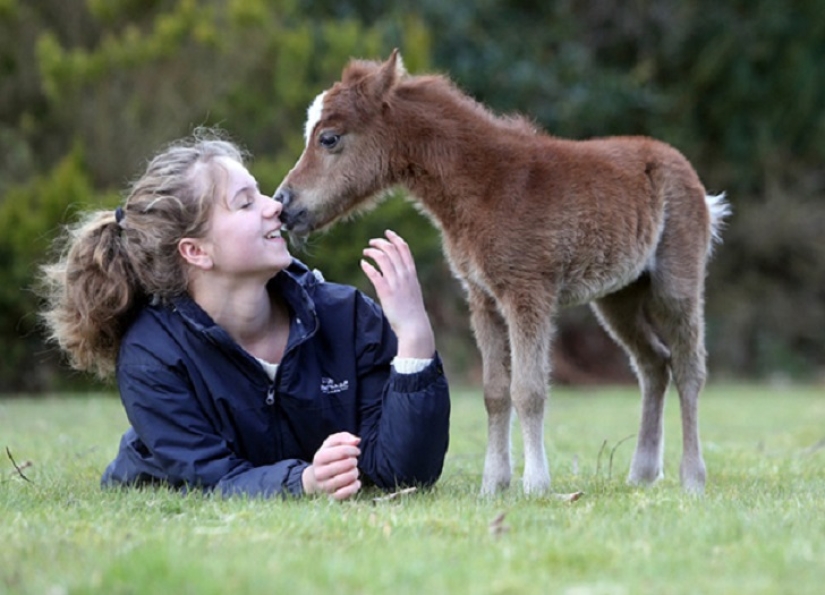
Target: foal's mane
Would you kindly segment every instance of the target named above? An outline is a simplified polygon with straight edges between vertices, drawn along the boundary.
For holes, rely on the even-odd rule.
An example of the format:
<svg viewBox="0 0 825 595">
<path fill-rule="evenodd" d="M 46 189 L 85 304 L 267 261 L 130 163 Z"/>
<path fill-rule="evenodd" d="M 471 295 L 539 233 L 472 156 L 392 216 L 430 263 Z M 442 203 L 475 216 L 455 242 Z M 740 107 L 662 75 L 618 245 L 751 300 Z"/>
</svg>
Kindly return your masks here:
<svg viewBox="0 0 825 595">
<path fill-rule="evenodd" d="M 535 134 L 537 129 L 534 123 L 529 119 L 521 115 L 498 115 L 478 101 L 465 93 L 454 83 L 444 75 L 421 75 L 419 76 L 410 76 L 399 81 L 394 90 L 397 96 L 405 99 L 427 104 L 434 103 L 453 106 L 460 112 L 477 121 L 484 122 L 496 127 L 519 133 Z"/>
<path fill-rule="evenodd" d="M 389 91 L 392 96 L 383 98 L 391 103 L 398 101 L 426 106 L 437 105 L 452 109 L 453 113 L 462 114 L 478 122 L 484 122 L 492 126 L 521 134 L 533 135 L 539 131 L 533 121 L 521 115 L 498 115 L 476 100 L 465 93 L 446 76 L 437 74 L 411 75 L 402 70 Z M 351 61 L 344 70 L 341 81 L 345 85 L 350 86 L 357 85 L 369 77 L 377 75 L 382 65 L 380 62 L 356 59 Z"/>
</svg>

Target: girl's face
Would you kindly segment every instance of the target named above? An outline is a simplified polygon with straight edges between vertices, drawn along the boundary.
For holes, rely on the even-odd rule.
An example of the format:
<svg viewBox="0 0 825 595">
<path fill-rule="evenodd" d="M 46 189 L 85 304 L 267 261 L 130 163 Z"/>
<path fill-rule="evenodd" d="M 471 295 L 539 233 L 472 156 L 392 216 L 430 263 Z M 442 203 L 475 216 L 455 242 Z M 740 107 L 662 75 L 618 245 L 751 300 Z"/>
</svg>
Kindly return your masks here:
<svg viewBox="0 0 825 595">
<path fill-rule="evenodd" d="M 281 235 L 281 222 L 278 217 L 283 207 L 280 203 L 261 193 L 255 179 L 242 164 L 228 158 L 218 158 L 213 165 L 224 169 L 224 192 L 219 194 L 211 211 L 209 230 L 204 238 L 197 242 L 204 259 L 196 262 L 190 261 L 198 267 L 226 277 L 259 277 L 264 281 L 289 265 L 291 260 L 285 239 Z"/>
</svg>

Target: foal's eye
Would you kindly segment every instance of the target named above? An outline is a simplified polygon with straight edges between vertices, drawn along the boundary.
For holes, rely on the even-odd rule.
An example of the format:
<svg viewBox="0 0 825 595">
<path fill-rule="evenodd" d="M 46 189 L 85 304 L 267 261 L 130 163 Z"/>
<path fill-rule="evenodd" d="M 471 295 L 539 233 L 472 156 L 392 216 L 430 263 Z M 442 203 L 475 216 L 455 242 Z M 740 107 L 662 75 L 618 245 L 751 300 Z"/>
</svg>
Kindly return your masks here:
<svg viewBox="0 0 825 595">
<path fill-rule="evenodd" d="M 341 137 L 340 135 L 332 132 L 322 132 L 319 136 L 318 143 L 326 149 L 330 150 L 334 148 L 338 145 Z"/>
</svg>

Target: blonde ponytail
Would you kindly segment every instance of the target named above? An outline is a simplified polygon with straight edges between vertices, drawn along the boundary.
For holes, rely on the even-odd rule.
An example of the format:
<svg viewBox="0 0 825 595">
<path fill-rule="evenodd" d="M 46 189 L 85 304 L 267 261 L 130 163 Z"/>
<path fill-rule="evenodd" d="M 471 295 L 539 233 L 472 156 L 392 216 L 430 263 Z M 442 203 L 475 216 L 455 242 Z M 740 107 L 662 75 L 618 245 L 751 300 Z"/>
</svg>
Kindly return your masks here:
<svg viewBox="0 0 825 595">
<path fill-rule="evenodd" d="M 124 205 L 115 211 L 96 211 L 87 214 L 77 223 L 66 228 L 56 244 L 60 249 L 58 261 L 41 267 L 43 295 L 46 304 L 41 314 L 50 340 L 56 342 L 68 356 L 71 366 L 107 378 L 113 374 L 122 337 L 138 310 L 151 298 L 167 300 L 186 291 L 187 285 L 186 269 L 177 249 L 178 240 L 185 237 L 204 237 L 215 198 L 223 188 L 221 170 L 213 161 L 220 156 L 243 162 L 243 152 L 234 144 L 221 138 L 220 130 L 198 129 L 191 138 L 172 144 L 149 163 L 146 171 L 132 186 Z"/>
</svg>

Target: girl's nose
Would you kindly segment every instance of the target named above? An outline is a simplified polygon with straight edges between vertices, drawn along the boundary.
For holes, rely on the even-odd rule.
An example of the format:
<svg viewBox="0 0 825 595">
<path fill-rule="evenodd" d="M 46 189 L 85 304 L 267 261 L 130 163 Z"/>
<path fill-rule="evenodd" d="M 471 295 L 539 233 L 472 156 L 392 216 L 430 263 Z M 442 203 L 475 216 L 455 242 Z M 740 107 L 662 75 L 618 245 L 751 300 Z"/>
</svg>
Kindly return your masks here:
<svg viewBox="0 0 825 595">
<path fill-rule="evenodd" d="M 264 200 L 264 216 L 268 218 L 279 216 L 283 208 L 283 204 L 275 200 L 269 196 L 261 195 Z"/>
</svg>

